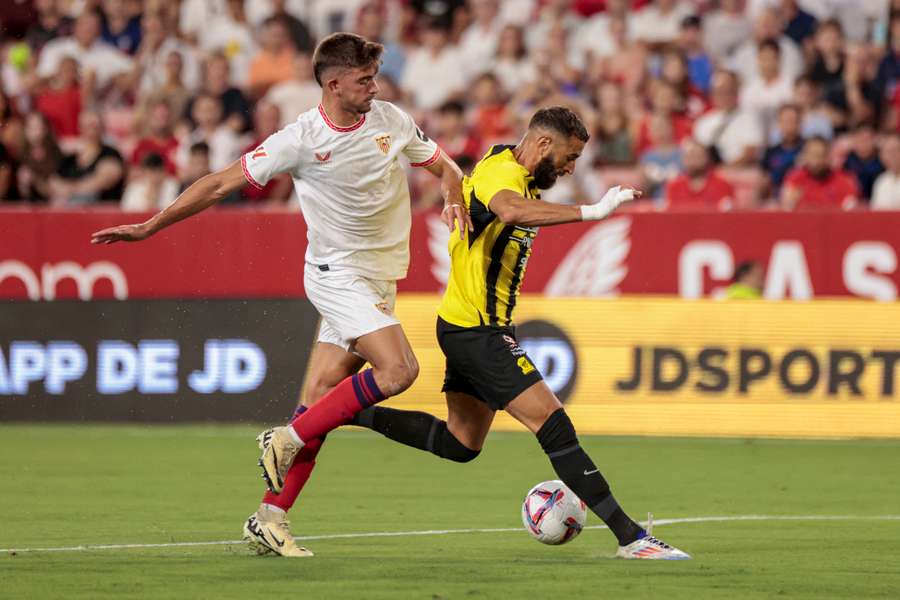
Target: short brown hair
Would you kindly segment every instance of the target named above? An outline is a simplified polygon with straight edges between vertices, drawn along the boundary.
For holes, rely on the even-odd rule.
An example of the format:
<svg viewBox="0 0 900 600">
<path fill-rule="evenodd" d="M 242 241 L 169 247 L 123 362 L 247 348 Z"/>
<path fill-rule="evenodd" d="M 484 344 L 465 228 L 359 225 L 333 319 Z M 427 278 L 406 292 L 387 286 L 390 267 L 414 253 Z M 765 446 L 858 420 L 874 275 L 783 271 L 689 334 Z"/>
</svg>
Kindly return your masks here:
<svg viewBox="0 0 900 600">
<path fill-rule="evenodd" d="M 380 43 L 371 42 L 356 34 L 340 32 L 329 35 L 320 42 L 316 48 L 313 57 L 313 64 L 314 76 L 319 86 L 323 85 L 322 77 L 325 71 L 331 68 L 362 68 L 379 63 L 384 48 Z"/>
<path fill-rule="evenodd" d="M 551 106 L 537 111 L 533 116 L 529 124 L 529 129 L 536 129 L 540 128 L 552 130 L 568 138 L 574 137 L 584 142 L 588 142 L 589 136 L 581 120 L 575 112 L 568 108 L 561 106 Z"/>
</svg>

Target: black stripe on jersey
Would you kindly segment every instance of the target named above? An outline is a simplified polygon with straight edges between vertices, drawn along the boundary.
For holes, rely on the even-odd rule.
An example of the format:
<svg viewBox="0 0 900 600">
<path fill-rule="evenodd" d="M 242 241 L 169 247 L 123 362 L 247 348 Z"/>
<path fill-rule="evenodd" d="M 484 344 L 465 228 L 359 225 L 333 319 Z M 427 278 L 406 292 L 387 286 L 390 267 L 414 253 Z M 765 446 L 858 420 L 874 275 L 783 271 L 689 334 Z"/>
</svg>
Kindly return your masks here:
<svg viewBox="0 0 900 600">
<path fill-rule="evenodd" d="M 501 153 L 506 150 L 511 150 L 515 148 L 515 145 L 497 144 L 492 146 L 485 157 L 486 158 L 497 155 Z"/>
<path fill-rule="evenodd" d="M 510 281 L 506 314 L 507 325 L 512 320 L 512 313 L 516 303 L 516 297 L 515 293 L 522 279 L 524 271 L 524 261 L 528 251 L 530 239 L 522 239 L 519 244 L 519 252 L 516 258 L 513 275 Z"/>
<path fill-rule="evenodd" d="M 497 313 L 497 285 L 502 265 L 502 260 L 506 247 L 515 228 L 511 226 L 505 226 L 496 239 L 492 248 L 490 258 L 490 262 L 486 278 L 486 311 L 488 315 L 490 325 L 499 325 L 499 319 Z"/>
<path fill-rule="evenodd" d="M 472 220 L 473 228 L 468 236 L 468 244 L 470 249 L 477 239 L 496 217 L 476 196 L 473 189 L 470 195 L 469 214 Z"/>
</svg>

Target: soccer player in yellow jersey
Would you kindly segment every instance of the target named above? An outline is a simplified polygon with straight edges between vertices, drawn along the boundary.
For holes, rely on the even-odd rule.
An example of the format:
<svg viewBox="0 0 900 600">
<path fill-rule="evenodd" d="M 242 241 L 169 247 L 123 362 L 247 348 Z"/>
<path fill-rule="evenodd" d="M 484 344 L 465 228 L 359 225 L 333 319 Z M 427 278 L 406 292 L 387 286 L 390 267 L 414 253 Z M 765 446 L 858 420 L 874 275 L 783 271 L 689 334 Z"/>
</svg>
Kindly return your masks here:
<svg viewBox="0 0 900 600">
<path fill-rule="evenodd" d="M 549 107 L 536 112 L 523 139 L 515 146 L 494 145 L 463 183 L 463 198 L 473 226 L 462 239 L 450 236 L 451 275 L 438 312 L 437 337 L 446 359 L 444 390 L 449 411 L 446 423 L 426 413 L 373 406 L 358 414 L 353 423 L 373 429 L 394 440 L 458 462 L 469 462 L 478 456 L 497 410 L 505 410 L 534 433 L 558 475 L 608 526 L 619 542 L 617 557 L 647 559 L 687 559 L 691 556 L 657 539 L 627 516 L 615 499 L 603 475 L 580 446 L 573 425 L 561 404 L 514 337 L 513 312 L 538 227 L 605 218 L 622 203 L 640 195 L 639 191 L 615 187 L 609 190 L 598 204 L 578 207 L 553 204 L 540 200 L 540 190 L 550 188 L 560 176 L 571 174 L 589 136 L 577 115 L 565 107 Z"/>
</svg>

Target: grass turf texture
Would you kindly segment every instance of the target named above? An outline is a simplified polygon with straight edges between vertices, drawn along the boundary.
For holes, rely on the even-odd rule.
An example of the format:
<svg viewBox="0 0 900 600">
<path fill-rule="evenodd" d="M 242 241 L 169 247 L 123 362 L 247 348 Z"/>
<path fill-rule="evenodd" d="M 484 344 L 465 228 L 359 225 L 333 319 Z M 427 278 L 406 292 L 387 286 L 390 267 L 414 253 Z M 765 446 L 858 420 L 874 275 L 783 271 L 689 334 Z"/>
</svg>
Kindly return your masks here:
<svg viewBox="0 0 900 600">
<path fill-rule="evenodd" d="M 311 598 L 520 598 L 546 594 L 566 598 L 617 598 L 627 594 L 673 598 L 879 598 L 900 596 L 900 521 L 734 522 L 677 524 L 658 527 L 656 534 L 695 555 L 693 562 L 612 561 L 616 541 L 607 530 L 588 530 L 568 546 L 548 547 L 533 541 L 524 531 L 307 541 L 317 557 L 292 560 L 248 555 L 243 545 L 3 554 L 0 558 L 0 598 L 259 598 L 288 596 Z M 56 547 L 95 544 L 158 543 L 239 539 L 242 522 L 256 507 L 261 490 L 253 427 L 0 425 L 0 548 Z M 900 513 L 900 479 L 896 474 L 900 441 L 801 441 L 583 437 L 581 441 L 608 476 L 622 505 L 637 519 L 652 510 L 657 519 L 717 515 L 888 515 Z M 292 517 L 295 535 L 322 535 L 358 532 L 520 527 L 520 500 L 532 484 L 555 476 L 536 442 L 528 434 L 494 433 L 476 462 L 460 466 L 398 445 L 369 432 L 343 431 L 331 435 L 321 454 L 318 469 Z"/>
</svg>

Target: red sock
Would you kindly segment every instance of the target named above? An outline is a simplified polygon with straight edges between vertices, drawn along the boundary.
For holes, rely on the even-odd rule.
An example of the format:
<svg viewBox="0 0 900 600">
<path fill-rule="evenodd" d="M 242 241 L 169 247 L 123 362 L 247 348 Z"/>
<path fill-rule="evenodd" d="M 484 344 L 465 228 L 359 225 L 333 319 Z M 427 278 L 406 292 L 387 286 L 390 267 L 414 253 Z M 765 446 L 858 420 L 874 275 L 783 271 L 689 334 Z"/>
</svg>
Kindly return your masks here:
<svg viewBox="0 0 900 600">
<path fill-rule="evenodd" d="M 332 430 L 350 421 L 356 413 L 384 399 L 384 395 L 376 385 L 371 369 L 367 369 L 345 379 L 304 412 L 295 418 L 291 424 L 297 434 L 304 442 L 323 436 Z"/>
<path fill-rule="evenodd" d="M 281 493 L 277 494 L 267 491 L 263 497 L 262 503 L 276 506 L 285 511 L 289 511 L 307 482 L 316 463 L 315 460 L 321 446 L 325 440 L 321 438 L 316 438 L 307 443 L 296 456 L 293 464 L 289 470 Z"/>
</svg>

